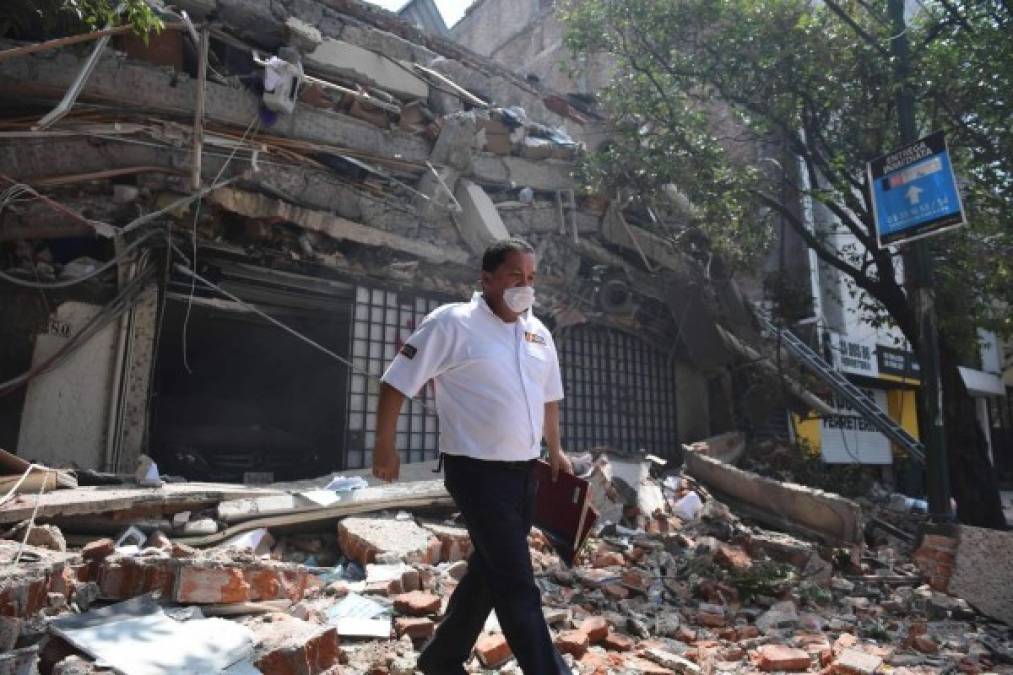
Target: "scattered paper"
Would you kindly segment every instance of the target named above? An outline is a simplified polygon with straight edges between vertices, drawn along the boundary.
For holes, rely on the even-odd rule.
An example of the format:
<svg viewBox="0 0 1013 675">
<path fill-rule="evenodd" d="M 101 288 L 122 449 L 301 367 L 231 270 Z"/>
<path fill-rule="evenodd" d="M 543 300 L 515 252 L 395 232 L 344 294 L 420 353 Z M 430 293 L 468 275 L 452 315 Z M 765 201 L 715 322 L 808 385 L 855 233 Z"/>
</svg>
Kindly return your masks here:
<svg viewBox="0 0 1013 675">
<path fill-rule="evenodd" d="M 327 612 L 328 619 L 353 618 L 357 618 L 372 619 L 388 611 L 386 607 L 368 598 L 354 593 L 350 593 L 336 605 L 330 608 Z"/>
<path fill-rule="evenodd" d="M 160 477 L 157 465 L 151 458 L 146 455 L 140 455 L 138 467 L 135 474 L 136 482 L 143 487 L 160 487 L 164 484 Z"/>
<path fill-rule="evenodd" d="M 350 492 L 354 490 L 363 488 L 368 486 L 367 481 L 360 476 L 353 476 L 349 477 L 339 476 L 335 476 L 324 489 L 336 492 Z"/>
<path fill-rule="evenodd" d="M 305 499 L 318 506 L 325 507 L 341 501 L 341 496 L 331 490 L 325 489 L 313 490 L 298 493 L 298 496 Z"/>
<path fill-rule="evenodd" d="M 256 555 L 268 555 L 276 542 L 266 528 L 259 528 L 235 536 L 224 542 L 220 547 L 251 551 Z"/>
<path fill-rule="evenodd" d="M 341 637 L 355 637 L 389 639 L 391 633 L 392 621 L 390 615 L 379 618 L 339 618 L 329 622 L 334 626 Z"/>
<path fill-rule="evenodd" d="M 698 516 L 703 507 L 702 500 L 696 492 L 689 492 L 673 504 L 673 512 L 680 518 L 684 520 L 693 520 Z"/>
</svg>

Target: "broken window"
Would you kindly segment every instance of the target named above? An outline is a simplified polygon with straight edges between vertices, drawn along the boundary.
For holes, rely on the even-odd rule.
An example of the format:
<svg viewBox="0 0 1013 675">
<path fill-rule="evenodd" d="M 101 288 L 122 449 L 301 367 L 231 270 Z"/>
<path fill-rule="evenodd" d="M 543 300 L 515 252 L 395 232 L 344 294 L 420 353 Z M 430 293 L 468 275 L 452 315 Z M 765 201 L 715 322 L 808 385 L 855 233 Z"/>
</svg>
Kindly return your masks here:
<svg viewBox="0 0 1013 675">
<path fill-rule="evenodd" d="M 676 422 L 676 386 L 674 362 L 666 355 L 638 337 L 612 329 L 580 325 L 565 332 L 557 341 L 565 392 L 561 415 L 564 447 L 573 452 L 604 446 L 632 452 L 649 452 L 663 457 L 674 454 L 678 446 Z"/>
<path fill-rule="evenodd" d="M 152 403 L 151 451 L 163 472 L 201 480 L 256 482 L 303 479 L 323 475 L 342 468 L 345 433 L 348 366 L 271 324 L 242 304 L 216 297 L 198 287 L 191 295 L 190 280 L 176 276 L 170 281 L 158 345 Z M 215 260 L 204 271 L 232 293 L 341 357 L 347 357 L 354 288 L 347 284 L 243 264 Z"/>
<path fill-rule="evenodd" d="M 427 314 L 442 303 L 436 299 L 381 289 L 358 286 L 356 290 L 351 337 L 351 353 L 355 370 L 349 374 L 349 392 L 346 468 L 361 468 L 371 465 L 376 426 L 376 416 L 380 384 L 378 379 L 415 328 Z M 438 427 L 432 383 L 427 383 L 418 397 L 403 408 L 397 422 L 396 445 L 403 463 L 423 461 L 436 458 Z"/>
</svg>

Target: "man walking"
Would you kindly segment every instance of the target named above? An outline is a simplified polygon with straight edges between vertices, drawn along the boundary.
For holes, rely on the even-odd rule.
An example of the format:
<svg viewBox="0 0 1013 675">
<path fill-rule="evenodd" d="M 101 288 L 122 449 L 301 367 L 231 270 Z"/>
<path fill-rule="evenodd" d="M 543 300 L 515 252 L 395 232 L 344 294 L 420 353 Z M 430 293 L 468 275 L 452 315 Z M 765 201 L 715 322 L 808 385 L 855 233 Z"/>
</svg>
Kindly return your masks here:
<svg viewBox="0 0 1013 675">
<path fill-rule="evenodd" d="M 419 658 L 418 668 L 427 675 L 465 675 L 464 666 L 492 608 L 495 612 L 510 647 L 525 675 L 569 675 L 569 671 L 553 643 L 542 613 L 540 591 L 535 584 L 527 540 L 532 523 L 534 492 L 532 469 L 544 436 L 554 479 L 560 469 L 572 474 L 572 466 L 560 447 L 559 404 L 563 391 L 555 346 L 548 330 L 530 311 L 534 301 L 535 255 L 530 243 L 514 238 L 493 243 L 482 256 L 481 293 L 475 293 L 470 302 L 444 305 L 433 311 L 410 337 L 383 376 L 378 407 L 376 441 L 373 453 L 373 474 L 387 482 L 399 478 L 399 457 L 395 447 L 396 422 L 405 396 L 414 396 L 429 379 L 434 381 L 440 425 L 440 448 L 445 466 L 445 484 L 461 512 L 474 547 L 466 573 L 452 595 L 444 619 Z"/>
</svg>

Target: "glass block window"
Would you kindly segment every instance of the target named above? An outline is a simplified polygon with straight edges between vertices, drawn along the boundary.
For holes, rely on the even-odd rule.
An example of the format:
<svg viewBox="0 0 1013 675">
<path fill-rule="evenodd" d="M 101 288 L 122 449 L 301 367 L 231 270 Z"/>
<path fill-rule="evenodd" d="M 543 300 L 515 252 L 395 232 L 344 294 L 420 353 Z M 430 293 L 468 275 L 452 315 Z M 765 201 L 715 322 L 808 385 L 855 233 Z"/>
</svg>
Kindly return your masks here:
<svg viewBox="0 0 1013 675">
<path fill-rule="evenodd" d="M 355 369 L 349 375 L 348 435 L 345 468 L 364 468 L 372 464 L 372 448 L 375 440 L 376 416 L 380 384 L 378 379 L 404 343 L 424 317 L 441 303 L 435 299 L 405 294 L 387 290 L 360 286 L 356 288 L 352 324 L 350 352 Z M 436 458 L 438 426 L 432 384 L 428 383 L 417 398 L 406 403 L 398 419 L 396 430 L 396 445 L 403 463 L 417 462 Z M 368 377 L 361 371 L 365 371 L 374 377 Z"/>
<path fill-rule="evenodd" d="M 570 452 L 578 452 L 602 446 L 624 451 L 652 453 L 662 457 L 676 456 L 678 450 L 675 365 L 669 357 L 638 337 L 612 329 L 590 326 L 579 326 L 569 330 L 557 339 L 565 396 L 562 402 L 561 419 L 564 447 Z"/>
</svg>

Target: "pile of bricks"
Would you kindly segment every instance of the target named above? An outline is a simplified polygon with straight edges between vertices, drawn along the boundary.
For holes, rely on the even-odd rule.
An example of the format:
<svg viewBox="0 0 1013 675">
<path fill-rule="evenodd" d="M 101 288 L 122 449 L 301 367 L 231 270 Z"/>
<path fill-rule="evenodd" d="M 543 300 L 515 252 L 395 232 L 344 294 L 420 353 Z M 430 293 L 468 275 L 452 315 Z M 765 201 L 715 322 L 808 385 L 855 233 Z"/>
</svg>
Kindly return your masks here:
<svg viewBox="0 0 1013 675">
<path fill-rule="evenodd" d="M 683 483 L 674 496 L 696 488 L 705 503 L 698 517 L 682 520 L 663 507 L 648 515 L 627 507 L 622 527 L 610 523 L 584 547 L 572 569 L 563 565 L 544 536 L 535 529 L 528 539 L 552 639 L 575 672 L 587 675 L 741 672 L 792 672 L 911 675 L 940 672 L 1012 672 L 1009 630 L 984 618 L 961 599 L 945 594 L 947 574 L 952 571 L 955 541 L 927 534 L 913 552 L 896 540 L 869 548 L 860 562 L 828 547 L 747 525 L 699 487 Z M 33 626 L 47 617 L 86 610 L 95 602 L 124 600 L 154 591 L 170 604 L 241 608 L 231 617 L 249 628 L 257 641 L 251 662 L 266 675 L 329 674 L 413 675 L 418 654 L 443 617 L 450 596 L 465 573 L 471 546 L 466 530 L 450 521 L 435 523 L 402 514 L 344 518 L 330 534 L 282 536 L 268 555 L 224 547 L 200 552 L 155 533 L 140 551 L 126 556 L 107 539 L 94 541 L 75 554 L 31 548 L 33 562 L 0 579 L 0 633 L 10 656 L 22 658 Z M 494 614 L 476 642 L 467 672 L 520 672 Z M 334 619 L 336 606 L 352 594 L 376 604 L 389 619 L 389 632 L 382 638 L 349 633 Z M 85 675 L 104 671 L 68 645 L 43 641 L 39 661 L 41 675 Z M 322 558 L 343 561 L 336 567 L 308 567 Z M 251 604 L 267 600 L 284 603 L 258 609 Z"/>
</svg>

